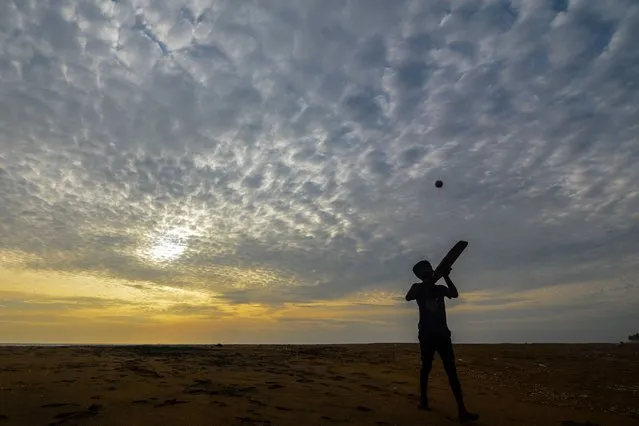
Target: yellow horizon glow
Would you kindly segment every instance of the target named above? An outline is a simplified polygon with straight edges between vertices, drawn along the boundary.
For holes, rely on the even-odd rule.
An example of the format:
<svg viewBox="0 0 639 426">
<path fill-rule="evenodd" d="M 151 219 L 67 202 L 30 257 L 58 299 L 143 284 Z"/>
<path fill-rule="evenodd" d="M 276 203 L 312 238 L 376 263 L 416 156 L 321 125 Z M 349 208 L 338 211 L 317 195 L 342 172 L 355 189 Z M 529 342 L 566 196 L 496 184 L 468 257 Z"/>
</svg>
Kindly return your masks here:
<svg viewBox="0 0 639 426">
<path fill-rule="evenodd" d="M 275 303 L 238 303 L 225 298 L 224 291 L 278 291 L 278 287 L 269 286 L 279 278 L 274 271 L 226 266 L 219 266 L 219 274 L 205 286 L 196 277 L 185 274 L 186 279 L 193 278 L 195 285 L 186 289 L 151 282 L 135 281 L 93 275 L 87 272 L 69 273 L 57 271 L 28 269 L 29 263 L 39 259 L 14 252 L 0 251 L 0 342 L 29 340 L 33 342 L 54 341 L 76 341 L 90 343 L 110 342 L 165 343 L 238 339 L 265 339 L 269 336 L 278 341 L 287 333 L 300 334 L 341 330 L 349 323 L 379 329 L 387 329 L 412 324 L 417 317 L 414 304 L 403 301 L 403 291 L 360 291 L 333 300 Z M 517 291 L 506 295 L 489 291 L 462 292 L 460 300 L 447 302 L 450 314 L 517 310 L 522 308 L 567 306 L 572 302 L 595 296 L 606 283 L 588 282 L 565 284 L 537 289 Z M 406 337 L 411 336 L 412 328 L 407 328 Z"/>
</svg>

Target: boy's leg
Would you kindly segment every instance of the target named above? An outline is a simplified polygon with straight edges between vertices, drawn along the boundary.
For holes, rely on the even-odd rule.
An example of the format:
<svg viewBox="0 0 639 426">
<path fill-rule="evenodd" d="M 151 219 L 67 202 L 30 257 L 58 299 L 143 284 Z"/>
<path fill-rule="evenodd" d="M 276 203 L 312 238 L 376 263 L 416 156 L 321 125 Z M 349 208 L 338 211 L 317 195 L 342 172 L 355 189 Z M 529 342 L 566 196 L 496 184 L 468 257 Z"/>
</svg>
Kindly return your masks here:
<svg viewBox="0 0 639 426">
<path fill-rule="evenodd" d="M 428 379 L 432 366 L 435 351 L 435 347 L 432 342 L 427 338 L 421 336 L 419 337 L 421 357 L 420 382 L 420 402 L 419 406 L 421 409 L 430 410 L 427 390 L 428 386 Z"/>
<path fill-rule="evenodd" d="M 450 338 L 448 338 L 439 345 L 438 350 L 446 373 L 448 377 L 450 386 L 457 403 L 459 416 L 460 420 L 465 421 L 478 420 L 478 415 L 468 412 L 464 403 L 462 390 L 456 368 L 454 351 Z"/>
</svg>

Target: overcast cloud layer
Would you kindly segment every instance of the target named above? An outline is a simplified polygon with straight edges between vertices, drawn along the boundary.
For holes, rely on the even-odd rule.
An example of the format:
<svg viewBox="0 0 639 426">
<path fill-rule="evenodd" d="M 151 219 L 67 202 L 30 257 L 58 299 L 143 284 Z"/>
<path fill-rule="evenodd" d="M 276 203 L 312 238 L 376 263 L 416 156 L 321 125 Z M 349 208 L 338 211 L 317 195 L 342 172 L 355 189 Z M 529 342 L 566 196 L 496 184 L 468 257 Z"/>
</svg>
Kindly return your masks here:
<svg viewBox="0 0 639 426">
<path fill-rule="evenodd" d="M 164 285 L 219 294 L 228 304 L 259 303 L 275 305 L 336 300 L 359 292 L 400 297 L 414 279 L 409 268 L 424 255 L 437 262 L 458 238 L 471 241 L 453 276 L 463 292 L 493 292 L 504 299 L 477 299 L 473 304 L 507 304 L 509 295 L 532 294 L 544 288 L 577 284 L 590 290 L 582 297 L 569 297 L 567 306 L 546 301 L 509 311 L 473 311 L 476 323 L 532 316 L 573 315 L 571 325 L 589 328 L 603 319 L 622 336 L 638 331 L 623 328 L 637 321 L 639 255 L 639 5 L 632 0 L 583 1 L 325 1 L 34 1 L 0 1 L 0 251 L 14 253 L 21 268 L 118 278 L 135 285 Z M 552 338 L 553 324 L 539 325 L 531 335 Z M 442 190 L 432 186 L 436 178 L 445 181 Z M 606 333 L 593 330 L 593 340 Z"/>
</svg>

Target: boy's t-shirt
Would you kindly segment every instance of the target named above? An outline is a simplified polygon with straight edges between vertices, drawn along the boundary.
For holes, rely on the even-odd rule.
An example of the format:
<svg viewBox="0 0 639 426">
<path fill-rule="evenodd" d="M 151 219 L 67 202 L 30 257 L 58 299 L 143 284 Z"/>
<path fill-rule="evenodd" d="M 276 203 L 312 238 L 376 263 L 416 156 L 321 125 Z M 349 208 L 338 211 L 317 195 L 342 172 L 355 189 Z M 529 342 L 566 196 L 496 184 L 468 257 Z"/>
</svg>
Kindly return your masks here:
<svg viewBox="0 0 639 426">
<path fill-rule="evenodd" d="M 420 336 L 426 336 L 430 335 L 437 336 L 445 336 L 450 337 L 451 333 L 447 325 L 447 321 L 444 298 L 447 294 L 448 288 L 441 285 L 427 286 L 416 299 L 419 309 L 419 322 L 418 327 Z"/>
</svg>

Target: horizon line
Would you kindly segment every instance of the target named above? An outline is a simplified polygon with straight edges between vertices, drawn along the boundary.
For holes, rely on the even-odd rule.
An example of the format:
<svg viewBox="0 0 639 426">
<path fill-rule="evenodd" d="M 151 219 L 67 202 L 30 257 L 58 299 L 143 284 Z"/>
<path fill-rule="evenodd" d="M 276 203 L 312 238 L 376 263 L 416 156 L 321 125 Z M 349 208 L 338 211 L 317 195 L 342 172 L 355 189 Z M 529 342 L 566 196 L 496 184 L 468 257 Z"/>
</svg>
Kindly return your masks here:
<svg viewBox="0 0 639 426">
<path fill-rule="evenodd" d="M 0 347 L 36 346 L 140 346 L 201 346 L 205 347 L 210 346 L 314 346 L 352 346 L 375 345 L 409 345 L 418 344 L 418 342 L 348 342 L 332 343 L 328 342 L 302 343 L 284 343 L 280 342 L 268 343 L 226 343 L 222 342 L 210 343 L 91 343 L 49 342 L 0 342 Z M 454 345 L 592 345 L 597 344 L 618 345 L 619 343 L 630 344 L 639 342 L 627 341 L 620 341 L 616 342 L 604 341 L 555 342 L 549 341 L 536 341 L 534 342 L 453 342 Z"/>
</svg>

